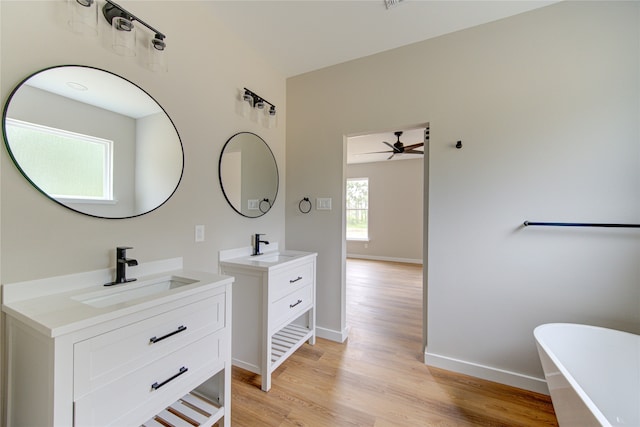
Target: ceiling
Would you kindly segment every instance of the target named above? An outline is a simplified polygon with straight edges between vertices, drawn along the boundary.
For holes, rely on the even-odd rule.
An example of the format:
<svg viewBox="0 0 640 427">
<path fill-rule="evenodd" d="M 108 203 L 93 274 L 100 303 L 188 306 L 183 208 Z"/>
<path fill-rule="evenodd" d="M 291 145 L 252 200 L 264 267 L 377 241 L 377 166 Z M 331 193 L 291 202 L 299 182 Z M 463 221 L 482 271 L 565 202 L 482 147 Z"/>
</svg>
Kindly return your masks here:
<svg viewBox="0 0 640 427">
<path fill-rule="evenodd" d="M 387 132 L 354 136 L 347 138 L 347 164 L 366 163 L 384 161 L 392 161 L 416 159 L 422 159 L 423 155 L 411 154 L 396 154 L 392 159 L 388 159 L 391 154 L 391 150 L 383 141 L 393 144 L 398 141 L 394 131 Z M 404 129 L 400 139 L 405 147 L 417 143 L 424 142 L 424 127 L 420 127 L 413 129 Z M 423 151 L 425 147 L 421 147 L 417 149 Z"/>
<path fill-rule="evenodd" d="M 477 0 L 404 0 L 387 9 L 384 0 L 217 0 L 207 2 L 213 13 L 223 21 L 244 42 L 266 56 L 271 64 L 288 78 L 300 74 L 453 32 L 511 16 L 551 4 L 558 0 L 503 0 L 499 1 Z"/>
<path fill-rule="evenodd" d="M 61 67 L 54 67 L 31 76 L 25 84 L 49 92 L 68 98 L 136 119 L 148 116 L 162 111 L 161 107 L 145 92 L 126 80 L 114 74 L 90 67 L 78 66 L 63 66 Z"/>
<path fill-rule="evenodd" d="M 275 68 L 283 73 L 287 78 L 333 65 L 508 17 L 552 4 L 559 0 L 403 0 L 387 9 L 383 0 L 215 0 L 208 3 L 211 10 L 241 40 L 258 52 L 262 53 Z M 413 129 L 396 129 L 386 132 L 347 138 L 347 164 L 386 161 L 390 153 L 364 154 L 389 149 L 381 141 L 396 142 L 395 130 L 403 130 L 401 140 L 406 146 L 418 142 L 423 142 L 423 128 Z M 422 158 L 418 155 L 397 155 L 390 161 Z"/>
</svg>

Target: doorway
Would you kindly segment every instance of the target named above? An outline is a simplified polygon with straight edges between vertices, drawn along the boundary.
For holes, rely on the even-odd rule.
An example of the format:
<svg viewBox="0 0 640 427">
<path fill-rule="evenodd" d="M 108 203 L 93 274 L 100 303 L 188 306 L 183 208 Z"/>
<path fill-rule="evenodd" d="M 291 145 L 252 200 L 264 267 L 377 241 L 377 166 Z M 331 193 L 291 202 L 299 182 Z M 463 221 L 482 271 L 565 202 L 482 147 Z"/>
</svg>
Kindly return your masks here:
<svg viewBox="0 0 640 427">
<path fill-rule="evenodd" d="M 345 256 L 344 263 L 345 269 L 350 268 L 348 261 L 352 259 L 404 264 L 413 266 L 422 265 L 422 270 L 426 273 L 426 247 L 425 243 L 427 203 L 425 179 L 428 168 L 429 123 L 383 132 L 358 134 L 345 137 L 346 150 L 344 174 L 345 198 Z M 422 279 L 423 291 L 417 296 L 422 303 L 422 331 L 423 346 L 426 342 L 426 281 Z M 345 277 L 345 305 L 347 309 L 355 297 L 349 282 L 354 279 L 347 273 Z M 350 313 L 346 310 L 346 325 L 350 326 Z M 362 191 L 363 182 L 367 185 L 366 192 Z M 358 189 L 351 195 L 349 187 Z M 366 199 L 361 198 L 364 192 Z"/>
</svg>

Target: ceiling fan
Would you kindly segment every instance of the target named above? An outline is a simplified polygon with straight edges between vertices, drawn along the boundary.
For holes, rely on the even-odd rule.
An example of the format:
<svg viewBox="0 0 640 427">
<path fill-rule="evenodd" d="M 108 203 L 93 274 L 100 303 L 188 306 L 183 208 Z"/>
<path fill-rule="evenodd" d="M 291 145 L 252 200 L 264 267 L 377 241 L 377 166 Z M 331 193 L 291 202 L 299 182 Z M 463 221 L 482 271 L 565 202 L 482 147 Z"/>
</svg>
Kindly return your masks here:
<svg viewBox="0 0 640 427">
<path fill-rule="evenodd" d="M 373 152 L 376 153 L 391 153 L 391 155 L 386 159 L 389 160 L 397 154 L 414 154 L 423 155 L 425 151 L 416 150 L 416 148 L 424 146 L 423 142 L 410 145 L 406 146 L 400 141 L 400 136 L 404 133 L 401 131 L 397 131 L 393 133 L 397 136 L 397 140 L 394 144 L 384 141 L 381 142 L 385 144 L 391 149 L 391 151 L 387 151 Z"/>
</svg>

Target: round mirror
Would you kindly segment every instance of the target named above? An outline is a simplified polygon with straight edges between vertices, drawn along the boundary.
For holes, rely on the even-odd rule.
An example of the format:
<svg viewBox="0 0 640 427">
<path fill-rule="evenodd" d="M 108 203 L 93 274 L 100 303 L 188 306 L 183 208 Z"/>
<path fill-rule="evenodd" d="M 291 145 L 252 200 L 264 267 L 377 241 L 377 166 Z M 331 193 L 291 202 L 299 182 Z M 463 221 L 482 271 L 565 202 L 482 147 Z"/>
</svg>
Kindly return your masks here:
<svg viewBox="0 0 640 427">
<path fill-rule="evenodd" d="M 164 204 L 176 190 L 182 177 L 184 160 L 182 144 L 174 124 L 164 110 L 149 94 L 133 83 L 110 72 L 86 66 L 57 66 L 40 71 L 23 80 L 10 95 L 3 112 L 3 135 L 7 149 L 16 166 L 27 180 L 46 196 L 67 208 L 87 215 L 104 218 L 128 218 L 145 214 Z"/>
<path fill-rule="evenodd" d="M 226 199 L 233 209 L 243 216 L 253 218 L 262 216 L 269 211 L 275 200 L 278 190 L 279 180 L 276 160 L 271 150 L 264 140 L 256 134 L 248 132 L 241 132 L 231 137 L 224 145 L 219 162 L 219 177 L 221 186 Z"/>
</svg>

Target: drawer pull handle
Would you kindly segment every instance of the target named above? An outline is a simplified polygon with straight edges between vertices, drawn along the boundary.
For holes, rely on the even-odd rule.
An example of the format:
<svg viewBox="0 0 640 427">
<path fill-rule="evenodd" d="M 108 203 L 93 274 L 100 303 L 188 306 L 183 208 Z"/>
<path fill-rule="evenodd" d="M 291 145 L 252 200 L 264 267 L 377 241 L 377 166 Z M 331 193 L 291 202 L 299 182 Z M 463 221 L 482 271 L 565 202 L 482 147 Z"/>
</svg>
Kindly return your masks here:
<svg viewBox="0 0 640 427">
<path fill-rule="evenodd" d="M 302 301 L 301 299 L 298 299 L 296 303 L 292 304 L 290 304 L 290 308 L 293 308 L 303 302 Z"/>
<path fill-rule="evenodd" d="M 300 280 L 302 280 L 302 278 L 303 277 L 299 276 L 295 279 L 291 280 L 289 280 L 290 283 L 294 283 Z"/>
<path fill-rule="evenodd" d="M 177 373 L 171 377 L 160 383 L 156 382 L 150 386 L 154 390 L 156 390 L 188 371 L 188 368 L 184 367 L 181 367 L 178 373 Z"/>
<path fill-rule="evenodd" d="M 154 336 L 150 338 L 150 344 L 153 344 L 163 340 L 174 335 L 184 331 L 187 330 L 187 326 L 179 326 L 176 330 L 172 332 L 158 338 Z"/>
</svg>

